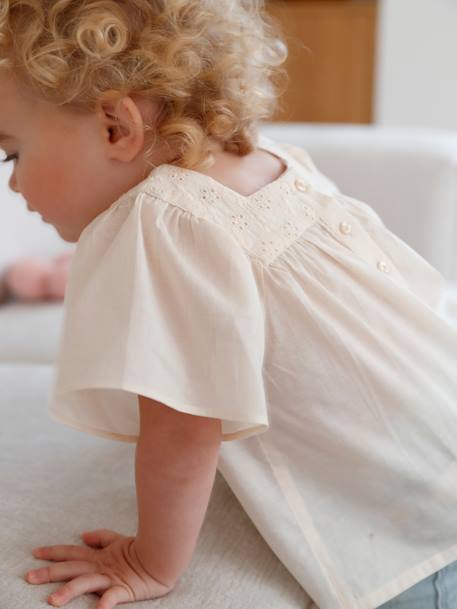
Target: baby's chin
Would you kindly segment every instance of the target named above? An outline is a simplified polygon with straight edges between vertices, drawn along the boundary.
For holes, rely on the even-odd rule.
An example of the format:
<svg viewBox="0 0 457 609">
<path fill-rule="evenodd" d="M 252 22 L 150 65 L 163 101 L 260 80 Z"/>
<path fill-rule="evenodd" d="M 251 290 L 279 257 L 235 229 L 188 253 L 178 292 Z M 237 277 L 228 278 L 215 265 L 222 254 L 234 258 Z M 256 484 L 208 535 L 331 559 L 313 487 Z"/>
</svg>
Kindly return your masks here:
<svg viewBox="0 0 457 609">
<path fill-rule="evenodd" d="M 61 226 L 53 224 L 55 229 L 59 235 L 65 242 L 72 243 L 76 243 L 79 239 L 80 235 L 82 231 L 72 231 Z"/>
</svg>

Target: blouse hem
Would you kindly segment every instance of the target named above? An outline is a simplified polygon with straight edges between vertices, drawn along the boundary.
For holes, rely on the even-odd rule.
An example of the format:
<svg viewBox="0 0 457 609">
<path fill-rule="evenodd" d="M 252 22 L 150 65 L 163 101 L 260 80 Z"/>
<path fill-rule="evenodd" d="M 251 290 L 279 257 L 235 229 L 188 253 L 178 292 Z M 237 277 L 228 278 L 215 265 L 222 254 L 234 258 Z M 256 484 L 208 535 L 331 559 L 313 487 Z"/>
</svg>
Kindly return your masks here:
<svg viewBox="0 0 457 609">
<path fill-rule="evenodd" d="M 372 593 L 347 604 L 339 605 L 338 609 L 375 609 L 404 592 L 421 581 L 457 560 L 457 543 L 446 550 L 446 557 L 441 551 L 423 562 L 410 569 Z M 76 430 L 107 439 L 112 439 L 135 444 L 139 438 L 135 435 L 119 434 L 94 427 L 83 425 L 61 415 L 52 410 L 48 410 L 50 418 Z M 239 435 L 239 431 L 232 434 L 226 434 L 226 438 Z"/>
<path fill-rule="evenodd" d="M 139 436 L 137 435 L 121 434 L 120 433 L 112 432 L 92 426 L 82 424 L 71 419 L 56 413 L 57 412 L 49 408 L 48 412 L 51 419 L 76 430 L 80 431 L 99 437 L 131 443 L 137 443 Z M 263 433 L 268 430 L 268 425 L 262 424 L 257 426 L 231 433 L 222 434 L 222 442 L 245 439 L 249 437 Z"/>
<path fill-rule="evenodd" d="M 457 543 L 445 551 L 446 558 L 443 552 L 439 552 L 423 562 L 410 569 L 374 592 L 360 599 L 354 604 L 346 606 L 341 606 L 340 609 L 375 609 L 381 605 L 391 600 L 436 572 L 457 560 Z"/>
</svg>

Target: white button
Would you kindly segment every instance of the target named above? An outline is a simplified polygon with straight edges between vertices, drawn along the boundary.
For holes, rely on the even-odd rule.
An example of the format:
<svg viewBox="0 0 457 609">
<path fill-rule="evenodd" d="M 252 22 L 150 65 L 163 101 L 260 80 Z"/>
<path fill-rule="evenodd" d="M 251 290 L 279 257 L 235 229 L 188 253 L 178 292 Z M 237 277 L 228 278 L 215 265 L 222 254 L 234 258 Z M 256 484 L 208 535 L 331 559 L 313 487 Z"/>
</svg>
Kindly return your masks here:
<svg viewBox="0 0 457 609">
<path fill-rule="evenodd" d="M 381 260 L 377 262 L 377 265 L 378 269 L 386 273 L 389 272 L 389 267 L 387 263 L 385 261 Z"/>
<path fill-rule="evenodd" d="M 342 221 L 339 226 L 341 232 L 345 234 L 350 234 L 352 230 L 352 228 L 351 224 L 347 223 L 346 221 Z"/>
<path fill-rule="evenodd" d="M 301 179 L 297 179 L 296 181 L 295 179 L 295 188 L 300 191 L 303 192 L 307 192 L 309 188 L 307 184 L 302 180 Z"/>
</svg>

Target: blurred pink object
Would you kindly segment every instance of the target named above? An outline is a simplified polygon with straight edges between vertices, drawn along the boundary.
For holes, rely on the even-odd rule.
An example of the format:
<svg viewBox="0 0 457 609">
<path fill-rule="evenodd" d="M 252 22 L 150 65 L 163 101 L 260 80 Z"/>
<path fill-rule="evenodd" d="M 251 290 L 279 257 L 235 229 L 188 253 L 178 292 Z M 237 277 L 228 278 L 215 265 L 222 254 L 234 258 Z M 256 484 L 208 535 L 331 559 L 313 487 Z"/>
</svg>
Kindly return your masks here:
<svg viewBox="0 0 457 609">
<path fill-rule="evenodd" d="M 65 295 L 73 252 L 68 252 L 51 259 L 47 259 L 29 256 L 18 259 L 6 269 L 3 279 L 3 288 L 13 299 L 31 302 L 54 300 L 63 300 Z"/>
<path fill-rule="evenodd" d="M 63 300 L 64 298 L 70 270 L 71 261 L 73 256 L 73 252 L 68 252 L 53 259 L 54 265 L 52 273 L 48 275 L 46 288 L 47 290 L 48 298 L 56 300 Z"/>
</svg>

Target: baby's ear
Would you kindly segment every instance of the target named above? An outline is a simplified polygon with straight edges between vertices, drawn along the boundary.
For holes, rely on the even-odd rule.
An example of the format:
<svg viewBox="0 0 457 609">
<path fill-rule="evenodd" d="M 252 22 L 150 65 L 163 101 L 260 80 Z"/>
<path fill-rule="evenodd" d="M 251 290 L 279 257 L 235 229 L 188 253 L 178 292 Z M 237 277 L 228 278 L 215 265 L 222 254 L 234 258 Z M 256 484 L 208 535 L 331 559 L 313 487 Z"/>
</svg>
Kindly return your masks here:
<svg viewBox="0 0 457 609">
<path fill-rule="evenodd" d="M 136 102 L 129 96 L 120 96 L 116 91 L 106 91 L 96 105 L 96 112 L 101 134 L 108 158 L 125 162 L 130 162 L 143 150 L 144 142 L 144 126 L 142 114 Z"/>
</svg>

